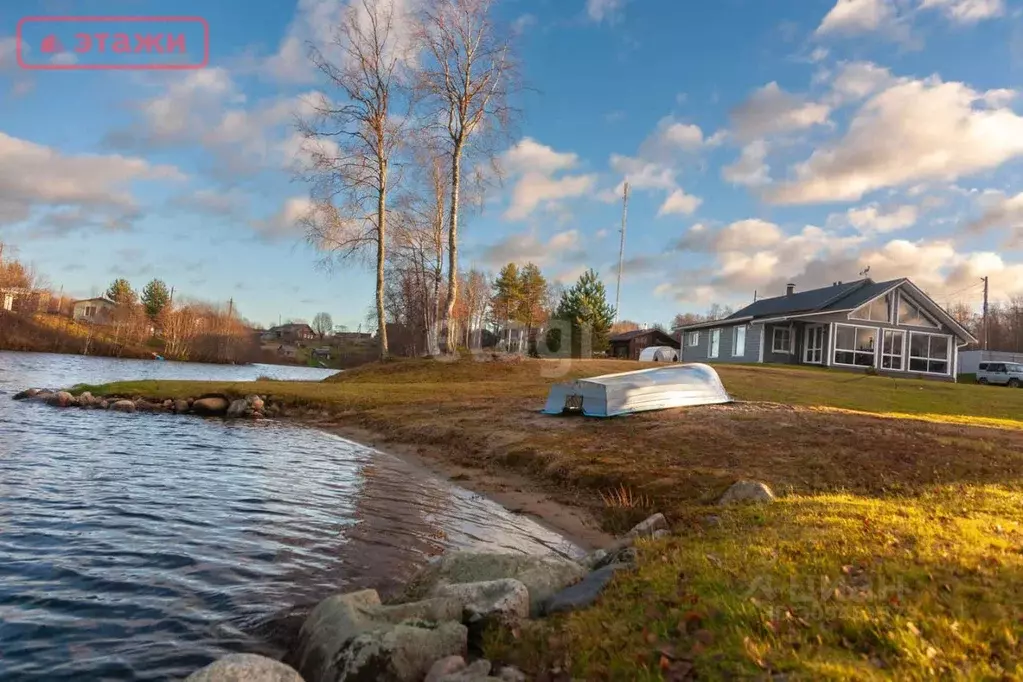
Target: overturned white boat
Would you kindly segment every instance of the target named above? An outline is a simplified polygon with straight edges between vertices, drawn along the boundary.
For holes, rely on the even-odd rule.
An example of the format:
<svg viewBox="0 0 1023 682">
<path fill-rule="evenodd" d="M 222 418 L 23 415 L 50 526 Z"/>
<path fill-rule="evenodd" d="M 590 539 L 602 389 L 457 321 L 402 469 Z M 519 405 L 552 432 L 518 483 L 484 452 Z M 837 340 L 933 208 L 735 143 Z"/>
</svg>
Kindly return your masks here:
<svg viewBox="0 0 1023 682">
<path fill-rule="evenodd" d="M 692 406 L 728 403 L 732 401 L 715 370 L 707 364 L 694 363 L 690 364 L 676 364 L 630 372 L 605 375 L 552 385 L 543 413 L 555 415 L 577 412 L 594 417 L 609 417 L 643 411 Z"/>
</svg>

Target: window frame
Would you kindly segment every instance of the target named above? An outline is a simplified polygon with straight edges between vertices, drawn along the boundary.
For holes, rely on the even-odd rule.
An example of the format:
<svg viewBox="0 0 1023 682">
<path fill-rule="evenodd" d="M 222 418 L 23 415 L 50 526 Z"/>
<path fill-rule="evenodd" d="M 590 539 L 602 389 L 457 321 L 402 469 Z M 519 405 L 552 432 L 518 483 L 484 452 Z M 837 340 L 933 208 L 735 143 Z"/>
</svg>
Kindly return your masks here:
<svg viewBox="0 0 1023 682">
<path fill-rule="evenodd" d="M 828 348 L 828 341 L 827 326 L 822 324 L 810 324 L 805 327 L 803 360 L 804 364 L 824 365 Z M 818 332 L 820 333 L 820 346 L 811 348 L 811 336 Z M 819 360 L 813 360 L 810 356 L 811 352 L 819 353 Z"/>
<path fill-rule="evenodd" d="M 941 324 L 936 320 L 926 311 L 915 300 L 910 297 L 906 297 L 900 291 L 896 303 L 895 312 L 896 312 L 894 325 L 920 329 L 942 329 Z M 903 322 L 901 312 L 903 299 L 909 307 L 915 308 L 920 317 L 927 321 L 930 324 L 924 325 L 910 324 Z"/>
<path fill-rule="evenodd" d="M 881 351 L 881 369 L 889 371 L 905 371 L 908 364 L 906 361 L 907 349 L 907 331 L 899 329 L 891 329 L 883 328 L 881 331 L 882 338 Z M 898 354 L 885 351 L 886 346 L 889 334 L 893 337 L 900 334 L 902 338 L 901 345 L 902 350 Z M 885 360 L 889 358 L 898 358 L 899 362 L 899 367 L 885 367 Z"/>
<path fill-rule="evenodd" d="M 848 315 L 849 319 L 861 321 L 894 324 L 897 310 L 899 298 L 896 291 L 889 291 L 865 303 Z M 869 317 L 861 317 L 857 315 L 879 300 L 883 300 L 886 306 L 887 312 L 885 319 L 876 319 Z"/>
<path fill-rule="evenodd" d="M 721 329 L 719 328 L 711 330 L 710 341 L 708 351 L 708 358 L 713 358 L 715 359 L 720 357 L 720 351 Z"/>
<path fill-rule="evenodd" d="M 687 347 L 698 347 L 700 342 L 700 330 L 693 331 L 687 332 Z"/>
<path fill-rule="evenodd" d="M 732 328 L 732 357 L 745 357 L 746 335 L 746 325 L 739 325 Z M 740 333 L 742 338 L 742 343 L 738 344 Z"/>
<path fill-rule="evenodd" d="M 774 326 L 772 329 L 772 353 L 792 355 L 792 329 L 788 327 L 778 326 Z M 779 350 L 777 340 L 779 331 L 783 332 L 786 336 L 786 341 L 782 350 Z"/>
<path fill-rule="evenodd" d="M 934 333 L 919 331 L 909 331 L 909 341 L 906 351 L 906 371 L 917 374 L 921 374 L 933 376 L 951 376 L 953 369 L 953 355 L 955 351 L 951 336 L 947 334 Z M 931 343 L 929 339 L 928 343 L 928 357 L 917 356 L 913 355 L 912 344 L 912 335 L 942 338 L 946 343 L 946 356 L 943 360 L 930 357 Z M 946 372 L 934 372 L 927 370 L 915 370 L 910 367 L 913 359 L 918 360 L 923 360 L 928 363 L 943 361 L 946 365 Z"/>
<path fill-rule="evenodd" d="M 863 369 L 869 367 L 877 368 L 878 364 L 878 346 L 877 342 L 879 334 L 881 328 L 862 325 L 836 323 L 834 333 L 834 338 L 831 344 L 831 356 L 832 364 L 837 366 L 858 368 Z M 861 329 L 873 331 L 873 346 L 872 353 L 873 359 L 870 365 L 840 362 L 837 358 L 838 353 L 852 353 L 855 361 L 855 355 L 866 355 L 868 352 L 853 348 L 839 348 L 840 329 L 844 327 L 855 330 Z"/>
</svg>

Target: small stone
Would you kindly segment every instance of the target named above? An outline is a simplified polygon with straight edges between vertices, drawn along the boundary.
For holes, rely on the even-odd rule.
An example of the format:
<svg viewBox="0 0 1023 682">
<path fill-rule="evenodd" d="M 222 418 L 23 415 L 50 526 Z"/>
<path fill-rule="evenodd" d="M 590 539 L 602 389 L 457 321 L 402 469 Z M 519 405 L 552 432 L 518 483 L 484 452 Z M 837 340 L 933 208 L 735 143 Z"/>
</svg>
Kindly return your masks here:
<svg viewBox="0 0 1023 682">
<path fill-rule="evenodd" d="M 136 404 L 130 400 L 119 400 L 109 405 L 109 409 L 122 412 L 133 413 L 136 411 Z"/>
<path fill-rule="evenodd" d="M 99 403 L 100 408 L 105 410 L 109 408 L 110 404 L 108 400 L 104 399 L 102 399 Z"/>
<path fill-rule="evenodd" d="M 489 675 L 493 665 L 487 659 L 479 659 L 462 669 L 437 678 L 437 682 L 486 682 L 492 679 Z"/>
<path fill-rule="evenodd" d="M 606 557 L 598 562 L 593 566 L 593 570 L 598 570 L 611 565 L 620 564 L 624 564 L 634 566 L 637 560 L 637 553 L 631 542 L 627 544 L 620 542 L 614 548 L 610 549 Z"/>
<path fill-rule="evenodd" d="M 761 482 L 746 480 L 741 480 L 731 485 L 719 500 L 719 505 L 726 505 L 738 502 L 774 502 L 775 496 L 769 487 L 765 484 Z"/>
<path fill-rule="evenodd" d="M 608 555 L 608 551 L 604 549 L 597 549 L 586 557 L 586 558 L 583 562 L 584 565 L 589 567 L 592 569 L 602 562 Z"/>
<path fill-rule="evenodd" d="M 302 677 L 292 668 L 278 661 L 257 655 L 249 654 L 231 654 L 191 674 L 184 682 L 303 682 Z"/>
<path fill-rule="evenodd" d="M 212 396 L 194 400 L 192 404 L 192 409 L 196 414 L 212 416 L 224 414 L 228 410 L 230 403 L 226 398 L 218 396 Z"/>
<path fill-rule="evenodd" d="M 466 662 L 462 656 L 455 655 L 446 657 L 438 660 L 432 665 L 424 681 L 425 682 L 440 682 L 440 680 L 447 676 L 464 670 L 467 666 Z"/>
<path fill-rule="evenodd" d="M 592 572 L 581 581 L 564 589 L 547 600 L 544 605 L 544 614 L 551 615 L 586 608 L 593 605 L 618 571 L 627 570 L 632 567 L 625 564 L 612 564 Z"/>
<path fill-rule="evenodd" d="M 239 418 L 244 416 L 249 407 L 249 405 L 247 401 L 243 399 L 237 399 L 232 401 L 227 409 L 226 417 L 231 418 Z"/>
<path fill-rule="evenodd" d="M 163 402 L 163 408 L 167 410 L 173 410 L 174 406 L 174 401 L 170 399 L 168 399 Z"/>
<path fill-rule="evenodd" d="M 254 412 L 251 414 L 251 418 L 255 420 L 261 420 L 265 418 L 264 414 L 260 412 Z"/>
<path fill-rule="evenodd" d="M 668 524 L 663 514 L 658 513 L 651 516 L 631 529 L 626 535 L 633 538 L 646 537 L 651 537 L 655 531 L 668 528 Z"/>
<path fill-rule="evenodd" d="M 510 666 L 505 666 L 498 671 L 496 677 L 503 682 L 526 682 L 527 678 L 525 674 L 517 668 Z"/>
<path fill-rule="evenodd" d="M 183 414 L 187 413 L 190 409 L 190 405 L 188 401 L 183 399 L 179 399 L 174 401 L 173 406 L 174 412 L 178 414 Z"/>
<path fill-rule="evenodd" d="M 257 395 L 251 395 L 246 397 L 246 401 L 251 409 L 255 412 L 262 412 L 264 408 L 264 401 Z"/>
</svg>

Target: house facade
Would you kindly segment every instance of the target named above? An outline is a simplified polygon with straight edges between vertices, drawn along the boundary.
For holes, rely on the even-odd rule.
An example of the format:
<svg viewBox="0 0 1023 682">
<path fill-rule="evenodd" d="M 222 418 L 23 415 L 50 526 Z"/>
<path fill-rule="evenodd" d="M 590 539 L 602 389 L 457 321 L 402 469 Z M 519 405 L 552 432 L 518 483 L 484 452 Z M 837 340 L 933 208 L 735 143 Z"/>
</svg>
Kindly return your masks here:
<svg viewBox="0 0 1023 682">
<path fill-rule="evenodd" d="M 317 334 L 308 324 L 300 323 L 292 323 L 274 327 L 266 331 L 261 334 L 261 341 L 268 343 L 276 341 L 282 341 L 292 343 L 308 341 L 318 338 Z"/>
<path fill-rule="evenodd" d="M 103 297 L 75 301 L 72 306 L 72 318 L 77 321 L 99 324 L 109 324 L 113 318 L 113 314 L 116 309 L 116 304 L 112 301 Z"/>
<path fill-rule="evenodd" d="M 830 367 L 861 371 L 874 370 L 882 374 L 956 380 L 960 348 L 977 340 L 932 299 L 907 279 L 880 282 L 865 279 L 849 283 L 836 283 L 829 287 L 799 292 L 790 283 L 784 296 L 759 300 L 724 319 L 682 327 L 682 361 L 716 363 L 772 363 Z"/>
<path fill-rule="evenodd" d="M 678 342 L 668 334 L 657 329 L 641 329 L 612 335 L 608 340 L 609 346 L 609 356 L 618 359 L 627 359 L 638 360 L 643 349 L 654 346 L 666 346 L 678 350 Z"/>
</svg>

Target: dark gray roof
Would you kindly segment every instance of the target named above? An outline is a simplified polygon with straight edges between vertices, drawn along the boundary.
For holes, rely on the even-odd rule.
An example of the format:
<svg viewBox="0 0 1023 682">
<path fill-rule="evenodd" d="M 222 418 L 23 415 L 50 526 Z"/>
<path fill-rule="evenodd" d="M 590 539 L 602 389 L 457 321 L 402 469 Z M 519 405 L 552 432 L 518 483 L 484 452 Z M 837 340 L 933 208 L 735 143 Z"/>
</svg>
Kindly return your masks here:
<svg viewBox="0 0 1023 682">
<path fill-rule="evenodd" d="M 877 282 L 867 279 L 794 293 L 790 296 L 784 296 L 762 299 L 736 312 L 726 319 L 753 318 L 760 318 L 805 313 L 812 313 L 855 309 L 905 281 L 900 279 Z"/>
<path fill-rule="evenodd" d="M 673 340 L 670 335 L 657 329 L 649 328 L 651 329 L 643 329 L 624 332 L 610 336 L 607 341 L 616 342 L 628 341 L 638 337 L 650 334 L 659 334 L 664 337 Z"/>
</svg>

